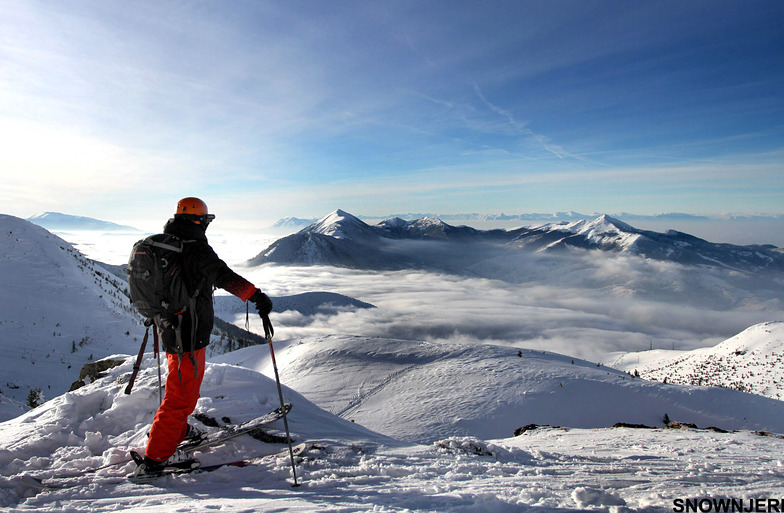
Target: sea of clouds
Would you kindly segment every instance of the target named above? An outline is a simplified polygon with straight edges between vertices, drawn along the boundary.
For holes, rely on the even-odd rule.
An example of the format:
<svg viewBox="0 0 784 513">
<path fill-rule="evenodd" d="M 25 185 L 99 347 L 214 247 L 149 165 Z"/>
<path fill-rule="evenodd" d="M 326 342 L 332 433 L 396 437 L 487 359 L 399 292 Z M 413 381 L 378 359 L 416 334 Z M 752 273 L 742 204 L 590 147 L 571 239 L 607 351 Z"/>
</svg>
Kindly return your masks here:
<svg viewBox="0 0 784 513">
<path fill-rule="evenodd" d="M 726 269 L 694 267 L 618 254 L 598 252 L 580 252 L 555 255 L 486 247 L 469 247 L 452 244 L 412 242 L 407 250 L 427 252 L 428 260 L 442 260 L 444 270 L 363 271 L 325 266 L 292 267 L 268 265 L 250 268 L 243 263 L 264 249 L 278 237 L 216 231 L 207 235 L 220 256 L 238 272 L 274 297 L 317 291 L 337 292 L 377 306 L 370 309 L 339 308 L 308 316 L 292 311 L 273 313 L 277 339 L 339 333 L 353 335 L 468 343 L 487 343 L 551 351 L 600 362 L 611 352 L 646 350 L 650 348 L 685 350 L 714 345 L 761 321 L 784 320 L 784 310 L 780 297 L 782 277 L 751 275 Z M 113 264 L 124 263 L 138 234 L 105 236 L 86 234 L 60 234 L 91 258 Z M 244 324 L 243 313 L 232 321 Z"/>
<path fill-rule="evenodd" d="M 293 267 L 269 266 L 240 270 L 273 296 L 323 290 L 344 294 L 378 306 L 374 309 L 363 309 L 306 317 L 294 312 L 277 314 L 281 336 L 292 337 L 330 333 L 471 343 L 480 342 L 553 351 L 601 362 L 609 352 L 650 349 L 689 349 L 713 345 L 759 322 L 784 318 L 784 312 L 776 290 L 782 283 L 722 269 L 696 268 L 620 255 L 593 252 L 564 256 L 521 253 L 499 257 L 485 265 L 474 266 L 474 276 L 428 271 L 400 271 L 374 272 L 325 267 Z"/>
</svg>

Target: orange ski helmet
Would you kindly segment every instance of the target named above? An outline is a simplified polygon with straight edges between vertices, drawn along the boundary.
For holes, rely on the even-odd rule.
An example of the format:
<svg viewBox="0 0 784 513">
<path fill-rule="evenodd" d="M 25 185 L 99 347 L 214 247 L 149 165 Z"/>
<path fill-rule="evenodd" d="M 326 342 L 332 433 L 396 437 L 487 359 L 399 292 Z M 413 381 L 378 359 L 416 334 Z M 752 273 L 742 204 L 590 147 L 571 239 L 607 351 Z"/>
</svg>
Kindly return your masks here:
<svg viewBox="0 0 784 513">
<path fill-rule="evenodd" d="M 175 215 L 180 215 L 189 219 L 197 223 L 207 225 L 216 217 L 212 214 L 209 214 L 207 206 L 205 202 L 198 198 L 192 197 L 187 197 L 178 201 Z"/>
<path fill-rule="evenodd" d="M 176 214 L 191 214 L 201 216 L 208 214 L 208 209 L 206 203 L 199 198 L 191 197 L 187 197 L 178 201 L 177 205 Z"/>
</svg>

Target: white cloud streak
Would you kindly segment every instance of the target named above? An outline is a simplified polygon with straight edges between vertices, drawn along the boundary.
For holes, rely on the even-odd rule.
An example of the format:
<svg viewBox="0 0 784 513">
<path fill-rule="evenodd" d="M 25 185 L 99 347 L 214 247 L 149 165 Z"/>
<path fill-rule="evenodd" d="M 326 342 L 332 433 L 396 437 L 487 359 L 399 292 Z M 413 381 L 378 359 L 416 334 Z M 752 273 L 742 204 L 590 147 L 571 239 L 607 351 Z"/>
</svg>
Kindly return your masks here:
<svg viewBox="0 0 784 513">
<path fill-rule="evenodd" d="M 506 119 L 509 125 L 511 126 L 522 135 L 527 137 L 534 141 L 545 150 L 551 153 L 560 159 L 569 158 L 579 158 L 553 143 L 545 136 L 535 132 L 528 126 L 529 122 L 519 122 L 511 112 L 496 105 L 487 99 L 478 84 L 474 83 L 473 88 L 474 92 L 485 105 L 493 112 Z"/>
</svg>

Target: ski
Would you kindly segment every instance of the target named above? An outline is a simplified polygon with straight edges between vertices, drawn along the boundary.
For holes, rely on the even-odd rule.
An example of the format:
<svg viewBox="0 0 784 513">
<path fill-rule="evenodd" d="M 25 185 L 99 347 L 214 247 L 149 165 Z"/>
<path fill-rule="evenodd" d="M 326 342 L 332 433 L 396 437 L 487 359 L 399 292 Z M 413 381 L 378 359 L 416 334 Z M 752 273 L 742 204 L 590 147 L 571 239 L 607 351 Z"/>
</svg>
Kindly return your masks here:
<svg viewBox="0 0 784 513">
<path fill-rule="evenodd" d="M 278 420 L 282 418 L 290 412 L 292 407 L 291 403 L 286 403 L 284 407 L 280 407 L 267 414 L 237 425 L 223 427 L 221 431 L 211 434 L 197 441 L 183 443 L 177 448 L 189 454 L 201 449 L 220 445 L 229 440 L 255 430 Z"/>
<path fill-rule="evenodd" d="M 257 465 L 266 459 L 271 458 L 289 457 L 289 452 L 288 448 L 283 451 L 273 454 L 251 459 L 245 459 L 232 461 L 200 466 L 192 468 L 167 468 L 156 474 L 138 478 L 129 475 L 128 480 L 136 484 L 146 484 L 154 482 L 163 477 L 187 474 L 197 474 L 206 472 L 210 472 L 227 467 L 244 467 Z M 307 450 L 308 446 L 306 443 L 301 443 L 291 448 L 295 457 L 299 456 Z"/>
<path fill-rule="evenodd" d="M 137 479 L 127 476 L 116 478 L 109 478 L 105 480 L 101 480 L 101 484 L 121 484 L 129 481 L 135 484 L 146 484 L 154 482 L 163 477 L 171 475 L 190 474 L 195 474 L 214 471 L 226 467 L 244 467 L 257 465 L 269 458 L 281 458 L 289 456 L 289 450 L 287 449 L 272 454 L 250 459 L 244 459 L 201 466 L 191 469 L 181 469 L 173 468 L 165 469 L 162 473 Z M 20 478 L 20 483 L 34 489 L 45 491 L 56 491 L 88 484 L 83 478 L 85 476 L 71 476 L 60 478 L 48 478 L 44 480 L 23 474 Z M 309 446 L 305 442 L 293 446 L 294 457 L 300 456 L 308 450 Z"/>
<path fill-rule="evenodd" d="M 284 408 L 278 408 L 264 415 L 237 425 L 223 427 L 220 431 L 208 435 L 198 441 L 181 444 L 178 448 L 189 454 L 201 449 L 220 445 L 234 438 L 253 431 L 280 419 L 290 411 L 292 407 L 291 403 L 286 403 Z M 30 487 L 41 490 L 50 490 L 79 485 L 78 483 L 66 484 L 68 480 L 78 479 L 87 474 L 91 474 L 110 467 L 124 464 L 134 460 L 131 457 L 91 469 L 87 469 L 66 475 L 57 475 L 44 478 L 38 478 L 25 474 L 21 476 L 20 482 Z"/>
</svg>

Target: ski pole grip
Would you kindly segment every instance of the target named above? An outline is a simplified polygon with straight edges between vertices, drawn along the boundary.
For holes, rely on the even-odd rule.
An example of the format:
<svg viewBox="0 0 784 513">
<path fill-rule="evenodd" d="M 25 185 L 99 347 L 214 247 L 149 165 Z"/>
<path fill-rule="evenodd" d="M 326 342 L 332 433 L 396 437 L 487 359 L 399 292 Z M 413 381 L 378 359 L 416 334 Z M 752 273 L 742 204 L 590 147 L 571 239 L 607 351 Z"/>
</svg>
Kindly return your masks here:
<svg viewBox="0 0 784 513">
<path fill-rule="evenodd" d="M 261 315 L 263 325 L 266 339 L 270 343 L 274 334 L 274 329 L 268 315 Z"/>
</svg>

